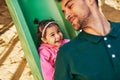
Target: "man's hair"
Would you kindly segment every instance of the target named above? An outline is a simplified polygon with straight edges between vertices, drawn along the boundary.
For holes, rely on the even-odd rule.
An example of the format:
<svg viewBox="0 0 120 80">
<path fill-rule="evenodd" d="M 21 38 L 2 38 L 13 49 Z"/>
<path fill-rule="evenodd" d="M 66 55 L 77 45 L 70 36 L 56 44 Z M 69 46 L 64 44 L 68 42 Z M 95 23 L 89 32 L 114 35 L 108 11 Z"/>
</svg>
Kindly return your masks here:
<svg viewBox="0 0 120 80">
<path fill-rule="evenodd" d="M 61 2 L 63 0 L 57 0 L 55 1 Z M 97 5 L 98 5 L 98 0 L 95 0 Z"/>
<path fill-rule="evenodd" d="M 97 5 L 98 5 L 98 0 L 95 0 Z"/>
</svg>

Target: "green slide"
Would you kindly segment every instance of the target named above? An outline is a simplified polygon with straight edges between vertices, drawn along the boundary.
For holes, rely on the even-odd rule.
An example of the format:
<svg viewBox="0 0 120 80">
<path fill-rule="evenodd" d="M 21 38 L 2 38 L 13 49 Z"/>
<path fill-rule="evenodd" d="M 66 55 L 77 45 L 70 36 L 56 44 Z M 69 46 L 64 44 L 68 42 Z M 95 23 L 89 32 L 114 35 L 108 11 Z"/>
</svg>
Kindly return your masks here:
<svg viewBox="0 0 120 80">
<path fill-rule="evenodd" d="M 61 11 L 60 3 L 59 3 L 54 0 L 5 0 L 11 15 L 16 27 L 19 37 L 20 41 L 24 51 L 26 59 L 30 67 L 35 80 L 43 80 L 41 72 L 40 63 L 40 59 L 37 51 L 40 41 L 38 40 L 36 35 L 37 31 L 37 25 L 34 24 L 34 19 L 36 18 L 40 20 L 47 19 L 54 19 L 59 25 L 63 33 L 65 38 L 69 38 L 71 39 L 75 37 L 76 36 L 76 32 L 74 31 L 72 26 L 71 25 L 68 21 L 64 19 L 64 16 L 62 12 Z"/>
</svg>

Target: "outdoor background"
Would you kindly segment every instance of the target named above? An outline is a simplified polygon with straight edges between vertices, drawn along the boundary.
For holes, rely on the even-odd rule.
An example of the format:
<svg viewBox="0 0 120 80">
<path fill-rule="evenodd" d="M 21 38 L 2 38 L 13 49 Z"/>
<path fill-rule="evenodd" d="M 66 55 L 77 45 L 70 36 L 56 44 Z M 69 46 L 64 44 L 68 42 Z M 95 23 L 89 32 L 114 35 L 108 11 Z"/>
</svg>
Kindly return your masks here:
<svg viewBox="0 0 120 80">
<path fill-rule="evenodd" d="M 30 70 L 29 65 L 28 65 L 24 56 L 24 53 L 20 43 L 18 35 L 13 21 L 12 20 L 11 16 L 10 15 L 7 7 L 4 0 L 0 0 L 0 80 L 34 80 L 34 79 Z M 100 3 L 101 10 L 102 10 L 105 15 L 106 18 L 112 21 L 120 22 L 120 0 L 101 0 Z"/>
</svg>

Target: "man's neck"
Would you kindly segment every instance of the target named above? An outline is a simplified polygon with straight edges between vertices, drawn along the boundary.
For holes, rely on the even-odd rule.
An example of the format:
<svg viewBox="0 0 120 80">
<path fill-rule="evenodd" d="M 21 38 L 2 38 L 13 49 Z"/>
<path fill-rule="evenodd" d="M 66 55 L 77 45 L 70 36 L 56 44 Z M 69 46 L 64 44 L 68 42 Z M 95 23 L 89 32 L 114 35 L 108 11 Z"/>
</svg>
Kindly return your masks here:
<svg viewBox="0 0 120 80">
<path fill-rule="evenodd" d="M 99 14 L 101 15 L 96 16 L 98 17 L 94 16 L 93 18 L 89 18 L 93 20 L 88 20 L 86 27 L 83 29 L 85 32 L 96 35 L 101 36 L 107 35 L 110 31 L 110 24 L 103 15 Z"/>
</svg>

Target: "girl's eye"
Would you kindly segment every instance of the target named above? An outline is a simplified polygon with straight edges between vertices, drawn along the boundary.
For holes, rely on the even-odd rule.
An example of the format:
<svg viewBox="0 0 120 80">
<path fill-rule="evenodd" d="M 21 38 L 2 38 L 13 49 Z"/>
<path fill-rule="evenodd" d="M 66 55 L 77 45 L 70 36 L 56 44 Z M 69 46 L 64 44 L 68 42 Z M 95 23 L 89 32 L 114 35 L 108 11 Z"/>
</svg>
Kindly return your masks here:
<svg viewBox="0 0 120 80">
<path fill-rule="evenodd" d="M 50 36 L 52 37 L 56 34 L 52 34 Z"/>
<path fill-rule="evenodd" d="M 62 31 L 58 30 L 58 33 Z"/>
</svg>

